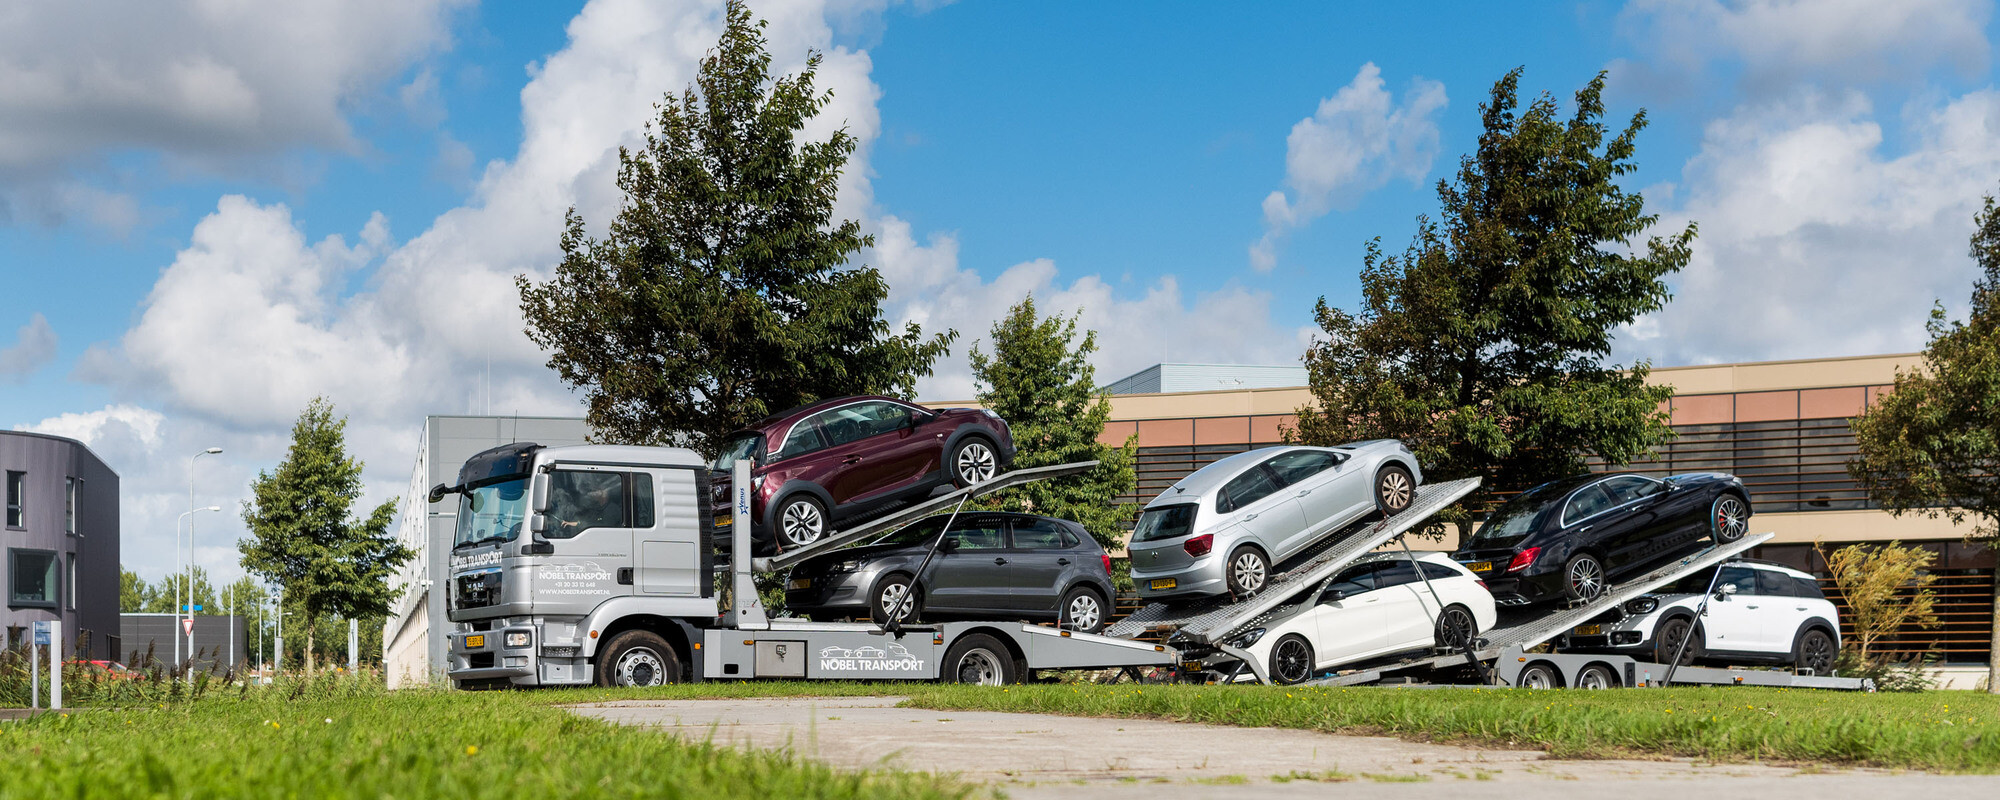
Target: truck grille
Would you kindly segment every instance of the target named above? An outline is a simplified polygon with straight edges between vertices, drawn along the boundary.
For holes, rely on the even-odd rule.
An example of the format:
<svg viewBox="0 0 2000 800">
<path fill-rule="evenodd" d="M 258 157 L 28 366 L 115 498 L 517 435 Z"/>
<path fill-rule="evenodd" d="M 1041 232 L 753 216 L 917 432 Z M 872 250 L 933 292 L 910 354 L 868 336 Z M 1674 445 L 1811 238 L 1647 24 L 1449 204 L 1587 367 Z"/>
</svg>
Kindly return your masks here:
<svg viewBox="0 0 2000 800">
<path fill-rule="evenodd" d="M 502 576 L 498 568 L 462 574 L 456 576 L 453 595 L 453 606 L 459 609 L 470 609 L 495 605 L 500 601 Z"/>
</svg>

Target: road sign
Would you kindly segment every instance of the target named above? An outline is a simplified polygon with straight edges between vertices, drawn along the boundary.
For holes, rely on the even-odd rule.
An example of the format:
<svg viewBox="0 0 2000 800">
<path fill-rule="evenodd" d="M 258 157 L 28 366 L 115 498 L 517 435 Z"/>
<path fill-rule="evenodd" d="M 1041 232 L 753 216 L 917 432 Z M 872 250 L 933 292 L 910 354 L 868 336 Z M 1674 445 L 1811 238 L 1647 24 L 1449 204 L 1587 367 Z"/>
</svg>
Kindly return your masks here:
<svg viewBox="0 0 2000 800">
<path fill-rule="evenodd" d="M 204 606 L 199 604 L 192 605 L 183 605 L 183 611 L 200 611 L 204 609 Z"/>
<path fill-rule="evenodd" d="M 52 621 L 34 621 L 33 626 L 34 645 L 53 645 Z"/>
<path fill-rule="evenodd" d="M 184 629 L 184 634 L 191 635 L 194 622 L 191 618 L 184 618 L 182 621 L 182 626 Z"/>
</svg>

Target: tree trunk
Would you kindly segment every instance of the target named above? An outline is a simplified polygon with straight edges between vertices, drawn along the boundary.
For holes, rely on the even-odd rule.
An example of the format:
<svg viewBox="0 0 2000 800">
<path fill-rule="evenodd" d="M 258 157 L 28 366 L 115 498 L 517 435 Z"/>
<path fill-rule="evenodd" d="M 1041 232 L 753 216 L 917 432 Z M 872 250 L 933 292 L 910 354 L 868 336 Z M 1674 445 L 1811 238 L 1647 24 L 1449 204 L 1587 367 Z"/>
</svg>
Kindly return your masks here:
<svg viewBox="0 0 2000 800">
<path fill-rule="evenodd" d="M 1989 672 L 1987 680 L 1987 691 L 1992 694 L 2000 694 L 2000 563 L 1996 563 L 1993 579 L 1993 613 L 1990 628 L 1989 659 Z M 1996 555 L 2000 555 L 2000 541 L 1996 541 L 1989 547 L 1996 551 Z"/>
<path fill-rule="evenodd" d="M 314 654 L 316 625 L 314 621 L 309 620 L 306 627 L 306 645 L 304 651 L 304 675 L 309 678 L 313 674 L 314 666 Z"/>
</svg>

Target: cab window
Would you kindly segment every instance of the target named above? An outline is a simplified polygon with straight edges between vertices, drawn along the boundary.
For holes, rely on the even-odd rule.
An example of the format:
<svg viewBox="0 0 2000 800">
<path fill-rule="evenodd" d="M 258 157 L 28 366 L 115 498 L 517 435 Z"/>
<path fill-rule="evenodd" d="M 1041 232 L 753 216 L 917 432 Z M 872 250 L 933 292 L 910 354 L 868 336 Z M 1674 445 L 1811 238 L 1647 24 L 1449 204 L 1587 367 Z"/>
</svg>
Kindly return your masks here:
<svg viewBox="0 0 2000 800">
<path fill-rule="evenodd" d="M 553 539 L 570 538 L 592 528 L 607 527 L 626 527 L 626 473 L 560 470 L 550 476 L 550 504 L 544 536 Z"/>
<path fill-rule="evenodd" d="M 1228 512 L 1243 508 L 1267 497 L 1283 487 L 1261 465 L 1232 479 L 1221 489 L 1219 498 L 1222 511 Z"/>
<path fill-rule="evenodd" d="M 1603 483 L 1589 485 L 1573 494 L 1567 504 L 1563 516 L 1563 526 L 1569 526 L 1599 513 L 1613 506 L 1612 497 L 1604 491 Z"/>
<path fill-rule="evenodd" d="M 1297 484 L 1320 472 L 1330 469 L 1340 462 L 1337 456 L 1331 453 L 1309 450 L 1300 450 L 1281 454 L 1265 462 L 1266 466 L 1273 471 L 1284 484 L 1289 485 Z"/>
</svg>

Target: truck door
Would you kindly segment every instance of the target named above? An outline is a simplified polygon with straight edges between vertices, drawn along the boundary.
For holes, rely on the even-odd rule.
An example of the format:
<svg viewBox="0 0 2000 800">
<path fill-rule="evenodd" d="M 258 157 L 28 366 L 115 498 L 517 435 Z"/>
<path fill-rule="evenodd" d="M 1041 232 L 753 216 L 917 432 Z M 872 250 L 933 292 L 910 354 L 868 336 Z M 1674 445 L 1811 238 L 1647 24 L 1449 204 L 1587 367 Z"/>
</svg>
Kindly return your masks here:
<svg viewBox="0 0 2000 800">
<path fill-rule="evenodd" d="M 536 614 L 584 614 L 608 597 L 633 593 L 618 580 L 620 570 L 631 566 L 634 531 L 630 517 L 631 473 L 614 469 L 582 466 L 565 466 L 549 474 L 548 510 L 542 535 L 553 551 L 539 559 L 533 573 Z M 649 476 L 645 491 L 653 495 Z"/>
<path fill-rule="evenodd" d="M 635 559 L 633 581 L 638 594 L 654 596 L 700 596 L 708 576 L 708 565 L 702 560 L 699 504 L 703 501 L 697 492 L 697 472 L 685 469 L 638 470 L 628 473 L 631 503 Z"/>
</svg>

